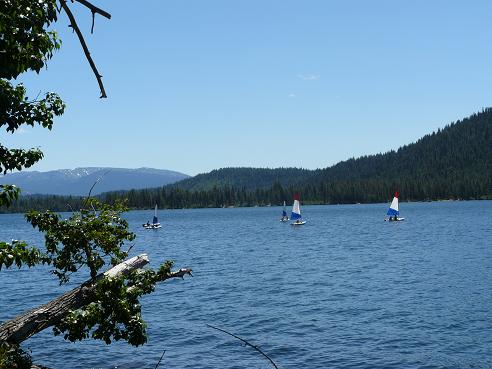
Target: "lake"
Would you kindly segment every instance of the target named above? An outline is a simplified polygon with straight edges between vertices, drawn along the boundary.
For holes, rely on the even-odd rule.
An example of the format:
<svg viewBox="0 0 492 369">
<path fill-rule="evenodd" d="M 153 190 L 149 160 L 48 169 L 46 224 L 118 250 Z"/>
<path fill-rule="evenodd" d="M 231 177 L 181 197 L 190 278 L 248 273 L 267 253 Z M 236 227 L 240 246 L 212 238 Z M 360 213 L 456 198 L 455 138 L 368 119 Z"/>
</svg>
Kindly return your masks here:
<svg viewBox="0 0 492 369">
<path fill-rule="evenodd" d="M 281 207 L 255 208 L 169 210 L 159 212 L 159 219 L 164 227 L 158 230 L 143 230 L 140 224 L 152 219 L 153 211 L 132 211 L 125 215 L 137 237 L 131 254 L 148 253 L 153 267 L 168 259 L 175 260 L 175 267 L 193 267 L 195 277 L 169 281 L 160 284 L 154 293 L 142 299 L 144 317 L 149 326 L 149 339 L 146 345 L 136 348 L 124 343 L 106 345 L 101 341 L 67 342 L 47 330 L 26 341 L 23 346 L 31 350 L 35 362 L 57 369 L 70 368 L 154 368 L 165 349 L 160 368 L 271 368 L 269 362 L 257 352 L 232 337 L 209 328 L 206 324 L 217 326 L 237 335 L 260 347 L 282 368 L 491 368 L 492 361 L 492 201 L 401 203 L 400 210 L 405 222 L 389 223 L 383 221 L 388 204 L 324 206 L 302 206 L 303 215 L 308 222 L 305 226 L 295 227 L 279 222 Z M 0 271 L 0 322 L 49 300 L 65 291 L 44 267 Z M 41 246 L 43 237 L 25 222 L 22 215 L 0 215 L 0 240 L 21 239 Z"/>
</svg>

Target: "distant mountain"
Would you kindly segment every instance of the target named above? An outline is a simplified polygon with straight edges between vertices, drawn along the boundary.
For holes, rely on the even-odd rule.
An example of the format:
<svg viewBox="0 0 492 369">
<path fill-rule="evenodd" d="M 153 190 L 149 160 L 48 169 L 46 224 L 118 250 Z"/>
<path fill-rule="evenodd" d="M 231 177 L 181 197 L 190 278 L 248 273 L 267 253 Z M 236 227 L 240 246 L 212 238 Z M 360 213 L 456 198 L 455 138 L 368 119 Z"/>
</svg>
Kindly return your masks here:
<svg viewBox="0 0 492 369">
<path fill-rule="evenodd" d="M 87 167 L 89 168 L 64 169 L 45 172 L 31 171 L 24 171 L 16 173 L 11 173 L 4 176 L 0 176 L 0 184 L 14 184 L 21 188 L 23 195 L 36 194 L 77 195 L 83 196 L 87 194 L 94 183 L 99 179 L 98 183 L 93 189 L 92 194 L 98 194 L 102 192 L 123 190 L 138 189 L 153 187 L 159 187 L 182 180 L 189 177 L 188 175 L 173 171 L 148 168 L 129 169 L 115 168 Z"/>
</svg>

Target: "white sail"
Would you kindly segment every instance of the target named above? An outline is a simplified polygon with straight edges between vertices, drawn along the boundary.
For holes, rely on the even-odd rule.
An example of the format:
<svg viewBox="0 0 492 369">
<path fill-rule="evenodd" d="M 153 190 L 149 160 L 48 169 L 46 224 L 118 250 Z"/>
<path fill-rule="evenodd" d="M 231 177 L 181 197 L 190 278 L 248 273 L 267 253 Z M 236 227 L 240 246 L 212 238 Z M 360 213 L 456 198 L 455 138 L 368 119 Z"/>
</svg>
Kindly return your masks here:
<svg viewBox="0 0 492 369">
<path fill-rule="evenodd" d="M 153 224 L 156 225 L 161 224 L 158 222 L 157 213 L 157 205 L 156 203 L 155 208 L 153 220 Z"/>
<path fill-rule="evenodd" d="M 298 194 L 297 193 L 294 197 L 294 201 L 291 216 L 291 220 L 294 220 L 301 219 L 300 203 L 300 199 Z"/>
<path fill-rule="evenodd" d="M 390 206 L 390 209 L 396 212 L 397 213 L 399 213 L 399 204 L 398 197 L 394 197 Z"/>
<path fill-rule="evenodd" d="M 399 208 L 398 192 L 395 192 L 394 197 L 387 212 L 390 221 L 397 221 L 405 219 L 398 216 L 400 215 Z"/>
</svg>

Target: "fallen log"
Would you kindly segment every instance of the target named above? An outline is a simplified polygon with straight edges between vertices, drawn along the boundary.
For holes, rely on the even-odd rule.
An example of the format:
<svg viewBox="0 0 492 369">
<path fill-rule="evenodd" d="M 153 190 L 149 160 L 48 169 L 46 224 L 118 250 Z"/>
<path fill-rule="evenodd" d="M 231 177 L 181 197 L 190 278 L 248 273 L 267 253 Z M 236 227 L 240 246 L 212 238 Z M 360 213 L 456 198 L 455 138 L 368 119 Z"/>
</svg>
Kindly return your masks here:
<svg viewBox="0 0 492 369">
<path fill-rule="evenodd" d="M 70 311 L 78 309 L 92 302 L 97 282 L 104 278 L 126 275 L 133 270 L 140 269 L 149 262 L 147 254 L 141 254 L 125 261 L 115 266 L 104 273 L 99 274 L 96 278 L 87 281 L 72 290 L 65 293 L 59 297 L 41 306 L 30 310 L 0 325 L 0 342 L 4 341 L 13 344 L 19 344 L 33 335 L 60 322 Z M 160 282 L 171 278 L 182 277 L 187 274 L 191 275 L 191 269 L 187 268 L 183 268 L 175 272 L 172 272 L 161 278 Z"/>
</svg>

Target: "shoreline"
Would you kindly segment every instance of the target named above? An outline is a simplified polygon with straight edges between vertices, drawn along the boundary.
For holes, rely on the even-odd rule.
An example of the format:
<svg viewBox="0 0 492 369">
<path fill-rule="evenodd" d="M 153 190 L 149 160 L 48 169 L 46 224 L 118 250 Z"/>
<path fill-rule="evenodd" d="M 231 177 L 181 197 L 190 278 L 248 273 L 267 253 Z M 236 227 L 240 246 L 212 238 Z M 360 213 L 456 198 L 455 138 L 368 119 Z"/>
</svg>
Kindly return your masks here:
<svg viewBox="0 0 492 369">
<path fill-rule="evenodd" d="M 283 204 L 257 204 L 255 205 L 229 205 L 217 207 L 216 206 L 198 207 L 158 207 L 159 211 L 179 210 L 196 209 L 225 209 L 248 208 L 253 208 L 260 207 L 258 208 L 271 207 L 283 207 Z M 477 201 L 492 201 L 492 196 L 485 196 L 485 198 L 475 199 L 448 199 L 426 200 L 412 200 L 404 201 L 400 200 L 400 203 L 425 203 L 436 202 L 434 203 Z M 391 199 L 384 202 L 348 203 L 325 203 L 305 201 L 307 202 L 300 201 L 302 206 L 329 206 L 352 205 L 362 205 L 383 204 L 387 204 L 391 202 Z M 154 207 L 130 207 L 128 211 L 149 211 L 154 209 Z M 24 214 L 31 210 L 21 211 L 4 211 L 0 208 L 0 215 L 9 214 Z M 55 212 L 63 213 L 71 211 L 65 211 L 51 210 Z M 292 206 L 292 203 L 287 203 L 287 206 Z M 37 210 L 40 211 L 48 211 L 46 210 Z"/>
</svg>

